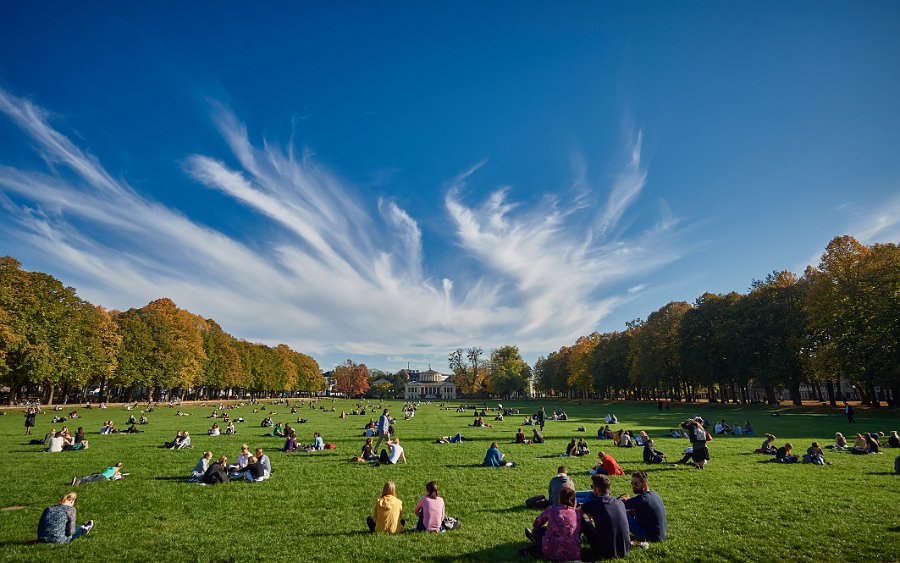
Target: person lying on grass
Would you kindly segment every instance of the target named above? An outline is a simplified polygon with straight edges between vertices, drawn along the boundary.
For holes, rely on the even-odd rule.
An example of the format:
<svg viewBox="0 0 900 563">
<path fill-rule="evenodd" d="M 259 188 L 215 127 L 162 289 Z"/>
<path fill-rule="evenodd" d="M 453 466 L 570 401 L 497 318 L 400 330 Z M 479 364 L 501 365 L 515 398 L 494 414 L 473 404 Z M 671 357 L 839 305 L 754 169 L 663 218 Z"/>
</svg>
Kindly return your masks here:
<svg viewBox="0 0 900 563">
<path fill-rule="evenodd" d="M 73 486 L 105 480 L 118 480 L 123 478 L 125 476 L 120 472 L 123 466 L 123 462 L 118 462 L 116 465 L 108 467 L 100 473 L 90 475 L 80 478 L 75 477 L 72 481 Z"/>
<path fill-rule="evenodd" d="M 455 443 L 462 442 L 466 440 L 461 434 L 462 433 L 458 433 L 454 436 L 442 436 L 437 439 L 435 443 Z"/>
<path fill-rule="evenodd" d="M 381 496 L 376 502 L 374 509 L 374 516 L 367 516 L 367 525 L 370 532 L 397 533 L 402 532 L 405 525 L 405 521 L 402 517 L 402 502 L 396 495 L 396 487 L 393 481 L 389 481 L 385 483 Z"/>
</svg>

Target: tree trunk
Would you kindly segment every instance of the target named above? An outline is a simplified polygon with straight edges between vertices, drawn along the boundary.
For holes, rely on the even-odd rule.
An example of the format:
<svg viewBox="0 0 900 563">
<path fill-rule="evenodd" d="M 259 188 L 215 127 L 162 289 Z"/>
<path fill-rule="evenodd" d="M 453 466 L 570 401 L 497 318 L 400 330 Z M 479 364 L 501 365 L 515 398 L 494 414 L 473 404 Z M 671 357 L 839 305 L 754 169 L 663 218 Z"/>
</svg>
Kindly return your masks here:
<svg viewBox="0 0 900 563">
<path fill-rule="evenodd" d="M 773 386 L 764 386 L 764 389 L 766 397 L 766 402 L 770 405 L 774 405 L 776 401 L 775 390 Z"/>
<path fill-rule="evenodd" d="M 788 387 L 791 398 L 793 404 L 797 406 L 802 406 L 802 400 L 800 390 L 800 383 L 791 382 Z"/>
<path fill-rule="evenodd" d="M 828 398 L 829 405 L 833 407 L 837 406 L 835 395 L 834 383 L 831 379 L 827 379 L 825 383 L 826 387 L 826 391 Z"/>
<path fill-rule="evenodd" d="M 53 384 L 49 385 L 47 397 L 45 402 L 47 406 L 52 406 L 53 404 L 55 390 L 55 386 L 56 385 Z"/>
<path fill-rule="evenodd" d="M 866 387 L 868 388 L 871 400 L 871 404 L 876 408 L 881 408 L 879 397 L 877 392 L 872 384 L 870 384 Z"/>
</svg>

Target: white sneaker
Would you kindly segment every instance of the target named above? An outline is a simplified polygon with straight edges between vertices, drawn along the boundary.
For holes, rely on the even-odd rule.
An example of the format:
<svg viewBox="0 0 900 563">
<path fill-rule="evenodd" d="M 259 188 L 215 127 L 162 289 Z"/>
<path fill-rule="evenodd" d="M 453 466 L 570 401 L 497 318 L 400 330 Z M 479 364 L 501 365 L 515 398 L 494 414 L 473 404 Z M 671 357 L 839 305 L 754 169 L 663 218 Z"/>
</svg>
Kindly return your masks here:
<svg viewBox="0 0 900 563">
<path fill-rule="evenodd" d="M 93 520 L 89 520 L 84 524 L 82 526 L 83 529 L 85 534 L 86 534 L 91 531 L 92 527 L 93 528 L 94 524 Z"/>
</svg>

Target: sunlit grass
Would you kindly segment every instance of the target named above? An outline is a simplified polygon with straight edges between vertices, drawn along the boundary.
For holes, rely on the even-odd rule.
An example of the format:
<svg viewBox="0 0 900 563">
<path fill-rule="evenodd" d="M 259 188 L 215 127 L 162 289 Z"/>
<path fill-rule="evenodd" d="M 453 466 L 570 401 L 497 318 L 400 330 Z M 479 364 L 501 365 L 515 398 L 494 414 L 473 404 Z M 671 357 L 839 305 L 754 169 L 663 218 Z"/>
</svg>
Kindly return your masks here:
<svg viewBox="0 0 900 563">
<path fill-rule="evenodd" d="M 246 419 L 235 436 L 206 437 L 211 407 L 187 408 L 192 417 L 178 417 L 173 409 L 158 408 L 140 435 L 98 435 L 101 420 L 112 417 L 121 427 L 129 415 L 123 408 L 79 410 L 83 418 L 68 424 L 85 426 L 91 446 L 87 451 L 47 454 L 27 443 L 19 410 L 0 418 L 6 485 L 0 489 L 0 507 L 26 506 L 0 513 L 0 559 L 22 561 L 274 560 L 512 560 L 526 544 L 522 531 L 538 513 L 523 507 L 527 497 L 544 492 L 559 463 L 567 465 L 580 490 L 587 489 L 595 452 L 602 448 L 612 453 L 625 470 L 647 469 L 669 512 L 669 539 L 644 551 L 634 551 L 630 559 L 676 561 L 867 560 L 892 561 L 900 559 L 900 488 L 892 467 L 896 451 L 868 456 L 826 452 L 830 466 L 779 466 L 752 452 L 770 431 L 802 453 L 814 439 L 829 444 L 835 432 L 888 431 L 900 426 L 894 412 L 859 412 L 856 425 L 848 425 L 838 409 L 827 411 L 785 409 L 775 418 L 768 409 L 674 405 L 671 413 L 660 413 L 654 404 L 550 402 L 512 404 L 523 413 L 485 428 L 472 428 L 472 415 L 423 404 L 414 419 L 396 423 L 410 465 L 378 467 L 348 462 L 363 444 L 362 428 L 370 415 L 339 419 L 337 413 L 299 409 L 308 424 L 293 424 L 303 442 L 311 442 L 313 430 L 339 446 L 333 451 L 286 454 L 279 451 L 283 440 L 266 436 L 259 424 L 266 413 L 247 406 L 230 411 Z M 596 431 L 606 412 L 616 412 L 622 428 L 647 431 L 671 460 L 677 460 L 688 441 L 663 436 L 691 413 L 734 422 L 751 419 L 757 436 L 716 438 L 710 445 L 712 462 L 705 470 L 643 465 L 640 448 L 620 449 L 596 438 Z M 462 520 L 462 529 L 443 534 L 404 534 L 398 537 L 373 536 L 365 532 L 365 518 L 387 479 L 395 480 L 408 520 L 427 480 L 438 480 L 448 513 Z M 40 512 L 67 491 L 72 477 L 93 473 L 121 459 L 129 479 L 79 486 L 79 520 L 95 519 L 96 527 L 87 537 L 68 546 L 25 545 L 35 537 Z M 204 487 L 183 482 L 205 448 L 236 459 L 241 442 L 267 449 L 276 473 L 265 483 Z M 561 405 L 570 415 L 568 422 L 549 421 L 545 429 L 546 445 L 513 445 L 512 439 L 524 416 L 542 404 L 549 410 Z M 496 440 L 518 468 L 497 470 L 479 467 L 489 443 Z M 586 426 L 591 458 L 559 458 L 568 440 L 581 434 L 576 428 Z M 195 441 L 193 450 L 171 451 L 158 448 L 179 429 L 189 429 Z M 460 444 L 434 444 L 436 437 L 460 432 L 470 440 Z M 52 426 L 50 413 L 39 416 L 35 434 L 40 437 Z M 278 412 L 275 421 L 296 421 L 284 405 L 266 406 Z M 627 492 L 628 478 L 613 478 L 613 493 Z M 390 401 L 393 414 L 398 415 L 402 402 Z M 334 408 L 351 410 L 351 403 L 338 401 Z"/>
</svg>

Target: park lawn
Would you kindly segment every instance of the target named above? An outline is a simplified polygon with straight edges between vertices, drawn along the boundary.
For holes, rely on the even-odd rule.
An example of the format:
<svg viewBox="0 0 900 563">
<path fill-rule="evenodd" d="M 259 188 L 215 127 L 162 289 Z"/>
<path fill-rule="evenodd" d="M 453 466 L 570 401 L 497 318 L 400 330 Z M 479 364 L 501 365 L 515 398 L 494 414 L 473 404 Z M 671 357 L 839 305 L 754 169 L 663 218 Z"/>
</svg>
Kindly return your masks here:
<svg viewBox="0 0 900 563">
<path fill-rule="evenodd" d="M 509 403 L 523 413 L 485 428 L 472 428 L 472 411 L 441 410 L 437 404 L 422 404 L 414 419 L 395 424 L 410 464 L 378 467 L 348 461 L 363 445 L 362 430 L 370 415 L 338 419 L 338 412 L 354 408 L 351 401 L 321 401 L 328 411 L 299 408 L 307 424 L 298 424 L 283 403 L 253 414 L 251 405 L 230 410 L 232 418 L 245 417 L 235 436 L 207 437 L 211 407 L 184 407 L 193 417 L 176 416 L 176 410 L 163 407 L 149 414 L 150 423 L 141 434 L 98 435 L 101 421 L 110 417 L 122 428 L 130 414 L 122 406 L 78 411 L 82 419 L 67 421 L 70 427 L 84 426 L 91 444 L 88 450 L 46 455 L 23 435 L 24 415 L 17 409 L 0 418 L 5 483 L 0 492 L 0 559 L 13 561 L 234 561 L 259 558 L 274 561 L 301 560 L 525 560 L 518 552 L 527 545 L 522 531 L 539 513 L 524 507 L 525 498 L 544 493 L 559 464 L 567 464 L 579 490 L 589 489 L 589 471 L 601 447 L 613 454 L 626 472 L 646 468 L 668 511 L 668 539 L 629 556 L 634 561 L 900 561 L 900 478 L 892 473 L 896 450 L 865 456 L 826 452 L 830 466 L 773 464 L 768 457 L 751 453 L 770 431 L 803 453 L 814 439 L 825 445 L 841 430 L 851 440 L 856 431 L 890 431 L 900 426 L 896 412 L 859 410 L 856 425 L 849 425 L 838 409 L 776 409 L 763 408 L 672 405 L 672 412 L 660 413 L 655 404 L 552 401 Z M 664 436 L 667 431 L 694 413 L 732 423 L 751 419 L 756 437 L 717 437 L 710 443 L 711 463 L 706 469 L 643 465 L 640 448 L 615 448 L 595 436 L 605 413 L 615 412 L 623 429 L 646 430 L 673 462 L 689 442 Z M 441 534 L 371 535 L 364 522 L 387 479 L 395 480 L 406 518 L 414 522 L 413 509 L 429 480 L 437 480 L 449 514 L 462 521 L 461 529 Z M 88 536 L 67 546 L 31 545 L 41 512 L 69 490 L 72 477 L 96 472 L 123 460 L 127 480 L 81 485 L 77 489 L 79 522 L 93 518 L 96 527 Z M 242 442 L 266 448 L 275 472 L 268 482 L 202 486 L 184 482 L 204 449 L 236 459 Z M 281 453 L 282 439 L 265 436 L 259 422 L 273 409 L 276 421 L 291 422 L 302 442 L 311 442 L 314 430 L 338 445 L 336 451 Z M 540 407 L 566 409 L 570 420 L 547 422 L 544 445 L 514 445 L 512 439 L 524 416 Z M 493 440 L 518 467 L 509 469 L 481 468 L 482 457 Z M 585 435 L 593 452 L 586 458 L 560 458 L 569 438 Z M 181 429 L 191 431 L 194 449 L 174 451 L 158 447 Z M 39 416 L 34 435 L 40 438 L 52 427 L 52 410 Z M 434 443 L 438 436 L 459 433 L 471 441 L 443 445 Z M 630 492 L 629 477 L 613 477 L 613 495 Z M 401 401 L 387 401 L 393 415 L 400 415 Z"/>
</svg>

